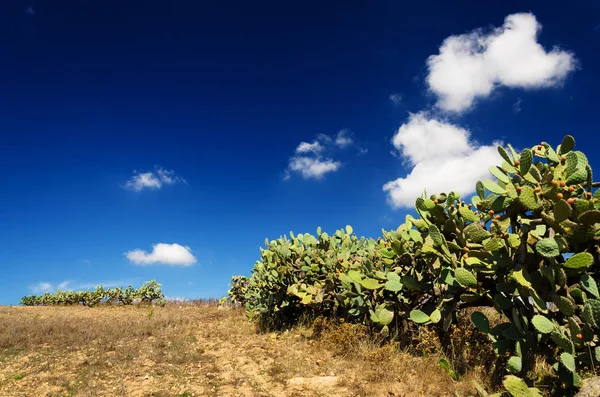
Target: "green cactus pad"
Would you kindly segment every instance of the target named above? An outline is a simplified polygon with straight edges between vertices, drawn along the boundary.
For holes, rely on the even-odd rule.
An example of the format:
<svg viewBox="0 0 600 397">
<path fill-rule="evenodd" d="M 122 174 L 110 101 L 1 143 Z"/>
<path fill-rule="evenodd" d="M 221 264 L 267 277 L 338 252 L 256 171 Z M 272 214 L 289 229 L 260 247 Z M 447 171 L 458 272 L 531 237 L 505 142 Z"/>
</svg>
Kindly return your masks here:
<svg viewBox="0 0 600 397">
<path fill-rule="evenodd" d="M 486 230 L 481 228 L 474 224 L 467 226 L 464 230 L 465 235 L 467 239 L 474 243 L 478 244 L 482 242 L 486 239 L 492 235 Z"/>
<path fill-rule="evenodd" d="M 500 167 L 496 166 L 492 166 L 489 168 L 489 172 L 501 182 L 507 184 L 510 182 L 510 178 Z"/>
<path fill-rule="evenodd" d="M 568 317 L 573 316 L 575 312 L 575 306 L 573 302 L 569 298 L 555 294 L 553 294 L 551 298 L 553 303 L 558 307 L 561 313 Z"/>
<path fill-rule="evenodd" d="M 472 313 L 471 318 L 472 323 L 481 331 L 485 333 L 489 333 L 490 331 L 488 318 L 481 312 L 477 311 L 476 311 Z"/>
<path fill-rule="evenodd" d="M 432 224 L 432 225 L 429 226 L 429 235 L 433 241 L 436 246 L 441 246 L 443 245 L 444 241 L 443 237 L 440 231 L 436 226 Z"/>
<path fill-rule="evenodd" d="M 400 281 L 396 280 L 388 280 L 385 284 L 384 286 L 386 290 L 393 292 L 398 292 L 402 290 L 403 286 L 403 285 Z"/>
<path fill-rule="evenodd" d="M 594 259 L 590 253 L 586 252 L 581 252 L 574 255 L 568 259 L 564 264 L 565 268 L 579 270 L 586 269 L 590 267 L 593 263 Z"/>
<path fill-rule="evenodd" d="M 520 157 L 520 161 L 519 170 L 521 175 L 526 175 L 529 171 L 531 167 L 533 159 L 533 155 L 530 149 L 524 149 L 521 154 Z"/>
<path fill-rule="evenodd" d="M 489 252 L 496 251 L 504 247 L 504 243 L 502 239 L 496 237 L 491 239 L 486 243 L 484 245 L 484 249 Z"/>
<path fill-rule="evenodd" d="M 580 288 L 574 287 L 573 287 L 569 290 L 569 294 L 574 298 L 577 303 L 582 304 L 587 300 L 587 296 L 585 292 L 583 292 Z"/>
<path fill-rule="evenodd" d="M 576 371 L 576 367 L 575 360 L 574 356 L 569 353 L 565 352 L 560 355 L 561 364 L 562 363 L 569 371 L 574 372 Z"/>
<path fill-rule="evenodd" d="M 586 225 L 593 225 L 597 223 L 600 223 L 600 211 L 598 210 L 590 210 L 584 212 L 579 216 L 578 221 L 578 222 L 583 224 Z"/>
<path fill-rule="evenodd" d="M 523 186 L 520 194 L 518 199 L 525 208 L 530 210 L 534 210 L 538 209 L 541 205 L 541 201 L 538 197 L 531 186 Z"/>
<path fill-rule="evenodd" d="M 573 149 L 575 145 L 575 141 L 573 137 L 569 135 L 568 135 L 563 138 L 562 144 L 561 142 L 560 147 L 560 149 L 559 154 L 563 155 L 569 152 Z"/>
<path fill-rule="evenodd" d="M 545 155 L 548 160 L 555 163 L 561 162 L 557 154 L 554 150 L 550 145 L 546 143 L 544 146 L 545 148 Z"/>
<path fill-rule="evenodd" d="M 365 288 L 367 289 L 374 290 L 379 288 L 383 285 L 376 279 L 370 278 L 366 278 L 362 280 L 361 280 L 360 284 Z"/>
<path fill-rule="evenodd" d="M 380 304 L 376 306 L 376 311 L 370 311 L 372 321 L 382 326 L 386 326 L 392 322 L 394 316 L 394 312 L 386 308 L 384 304 Z"/>
<path fill-rule="evenodd" d="M 566 180 L 566 185 L 568 186 L 575 185 L 583 183 L 587 181 L 588 173 L 586 169 L 576 169 Z"/>
<path fill-rule="evenodd" d="M 598 328 L 600 327 L 600 300 L 592 299 L 588 299 L 585 304 L 583 316 L 586 317 L 585 311 L 588 309 L 589 313 L 586 320 L 589 324 Z M 591 322 L 588 320 L 593 320 Z M 588 316 L 591 315 L 591 318 Z"/>
<path fill-rule="evenodd" d="M 503 158 L 504 160 L 510 164 L 514 163 L 513 162 L 513 161 L 509 156 L 505 149 L 501 146 L 498 146 L 497 148 L 498 152 Z"/>
<path fill-rule="evenodd" d="M 425 323 L 430 321 L 430 317 L 426 314 L 420 310 L 416 309 L 410 312 L 410 319 L 416 323 L 421 324 Z"/>
<path fill-rule="evenodd" d="M 440 310 L 436 309 L 430 315 L 430 321 L 435 324 L 435 323 L 439 323 L 441 320 L 442 315 L 441 314 Z"/>
<path fill-rule="evenodd" d="M 535 246 L 538 253 L 543 256 L 547 258 L 552 258 L 558 256 L 560 252 L 559 246 L 557 242 L 554 238 L 545 238 L 538 241 Z"/>
<path fill-rule="evenodd" d="M 586 274 L 580 278 L 580 283 L 582 287 L 592 295 L 597 298 L 600 298 L 600 295 L 596 281 L 595 281 L 590 275 Z"/>
<path fill-rule="evenodd" d="M 513 375 L 506 375 L 503 381 L 503 385 L 507 391 L 511 394 L 512 397 L 542 397 L 542 396 L 537 388 L 528 388 L 527 384 L 522 379 L 517 377 Z"/>
<path fill-rule="evenodd" d="M 521 357 L 513 356 L 512 355 L 507 362 L 507 370 L 511 373 L 516 374 L 522 371 L 522 361 Z"/>
<path fill-rule="evenodd" d="M 489 191 L 496 194 L 505 194 L 506 192 L 507 191 L 496 183 L 490 180 L 484 180 L 483 183 L 484 187 Z"/>
<path fill-rule="evenodd" d="M 552 333 L 555 329 L 555 325 L 548 319 L 544 316 L 537 314 L 538 315 L 534 315 L 531 321 L 534 326 L 540 333 L 544 334 L 548 334 Z"/>
<path fill-rule="evenodd" d="M 479 180 L 476 184 L 476 191 L 478 196 L 480 200 L 484 200 L 485 198 L 485 189 L 483 183 L 480 181 Z"/>
<path fill-rule="evenodd" d="M 560 223 L 566 220 L 570 217 L 571 213 L 571 207 L 567 202 L 566 200 L 562 199 L 556 202 L 554 206 L 554 217 L 556 222 Z"/>
<path fill-rule="evenodd" d="M 420 285 L 417 280 L 413 277 L 408 275 L 402 277 L 401 281 L 403 285 L 412 290 L 420 290 Z"/>
<path fill-rule="evenodd" d="M 481 219 L 476 215 L 475 215 L 473 211 L 466 206 L 459 206 L 458 210 L 460 214 L 466 221 L 471 222 L 477 222 Z"/>
<path fill-rule="evenodd" d="M 468 288 L 473 288 L 477 287 L 477 280 L 475 276 L 469 271 L 463 268 L 456 268 L 455 271 L 455 278 L 458 283 L 462 286 Z"/>
<path fill-rule="evenodd" d="M 562 350 L 569 353 L 573 353 L 575 351 L 573 342 L 568 337 L 564 335 L 560 332 L 556 330 L 551 333 L 551 338 L 556 345 Z"/>
</svg>

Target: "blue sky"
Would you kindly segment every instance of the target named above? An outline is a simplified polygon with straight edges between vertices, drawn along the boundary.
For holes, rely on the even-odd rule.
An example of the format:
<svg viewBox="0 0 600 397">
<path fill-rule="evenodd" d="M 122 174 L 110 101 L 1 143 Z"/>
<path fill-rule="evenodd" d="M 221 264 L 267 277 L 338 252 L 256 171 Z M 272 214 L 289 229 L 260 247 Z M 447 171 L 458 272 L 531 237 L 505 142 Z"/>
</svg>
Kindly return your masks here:
<svg viewBox="0 0 600 397">
<path fill-rule="evenodd" d="M 290 232 L 314 232 L 319 225 L 328 232 L 351 223 L 357 234 L 375 237 L 401 224 L 418 194 L 426 185 L 470 193 L 484 166 L 495 161 L 495 140 L 523 148 L 545 141 L 557 144 L 566 132 L 574 135 L 581 150 L 597 147 L 600 76 L 600 4 L 594 1 L 564 3 L 507 1 L 493 5 L 483 2 L 326 2 L 289 2 L 29 1 L 8 0 L 0 4 L 0 63 L 2 67 L 0 107 L 0 264 L 2 272 L 0 304 L 16 304 L 23 295 L 62 288 L 87 288 L 97 284 L 138 286 L 145 280 L 158 279 L 168 297 L 222 297 L 232 274 L 249 274 L 266 236 L 271 239 Z M 600 165 L 588 150 L 593 167 Z"/>
</svg>

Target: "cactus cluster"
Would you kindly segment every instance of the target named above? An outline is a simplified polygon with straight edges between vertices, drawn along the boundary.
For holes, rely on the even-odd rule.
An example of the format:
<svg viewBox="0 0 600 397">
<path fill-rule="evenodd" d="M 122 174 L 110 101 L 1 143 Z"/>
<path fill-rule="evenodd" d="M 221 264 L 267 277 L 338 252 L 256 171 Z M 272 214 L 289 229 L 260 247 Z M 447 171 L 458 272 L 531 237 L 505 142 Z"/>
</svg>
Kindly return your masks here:
<svg viewBox="0 0 600 397">
<path fill-rule="evenodd" d="M 376 240 L 355 237 L 350 226 L 330 236 L 318 229 L 316 236 L 305 234 L 267 242 L 249 278 L 236 277 L 229 298 L 244 303 L 249 316 L 268 326 L 286 326 L 306 314 L 335 316 L 377 327 L 385 336 L 407 321 L 447 331 L 463 308 L 475 306 L 495 307 L 505 321 L 493 327 L 479 310 L 471 314 L 474 325 L 489 337 L 497 354 L 504 358 L 508 375 L 503 384 L 513 396 L 533 396 L 538 392 L 528 377 L 535 355 L 544 354 L 565 387 L 575 391 L 581 380 L 581 370 L 593 369 L 600 359 L 600 295 L 597 284 L 600 273 L 600 191 L 592 178 L 592 170 L 585 154 L 574 150 L 575 140 L 568 135 L 557 148 L 543 143 L 517 153 L 511 146 L 497 148 L 504 162 L 489 169 L 492 178 L 476 183 L 476 194 L 466 203 L 457 192 L 417 198 L 415 207 L 418 217 L 407 215 L 404 223 Z"/>
<path fill-rule="evenodd" d="M 40 295 L 34 295 L 26 296 L 21 299 L 21 304 L 25 306 L 41 306 L 64 305 L 82 305 L 91 307 L 101 303 L 131 305 L 134 300 L 138 299 L 142 302 L 164 304 L 164 295 L 160 288 L 161 284 L 157 283 L 154 279 L 144 283 L 139 289 L 135 289 L 130 286 L 126 288 L 109 288 L 107 289 L 100 285 L 93 290 L 77 291 L 61 291 L 60 289 L 55 293 L 47 293 Z"/>
</svg>

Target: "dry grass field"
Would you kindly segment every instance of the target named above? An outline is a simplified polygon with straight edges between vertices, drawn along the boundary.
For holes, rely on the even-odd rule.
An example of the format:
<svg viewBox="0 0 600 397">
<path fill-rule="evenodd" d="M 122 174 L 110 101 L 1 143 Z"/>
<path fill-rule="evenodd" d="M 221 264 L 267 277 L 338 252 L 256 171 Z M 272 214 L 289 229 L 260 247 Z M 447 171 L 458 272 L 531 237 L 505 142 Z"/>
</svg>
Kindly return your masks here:
<svg viewBox="0 0 600 397">
<path fill-rule="evenodd" d="M 470 373 L 456 382 L 439 367 L 439 356 L 416 357 L 401 351 L 393 345 L 377 346 L 358 329 L 351 326 L 311 328 L 298 327 L 290 331 L 276 334 L 260 334 L 246 321 L 240 309 L 203 303 L 199 304 L 170 304 L 165 307 L 108 306 L 91 308 L 79 307 L 0 307 L 0 396 L 179 396 L 383 396 L 388 397 L 429 396 L 477 396 L 471 381 L 478 377 Z"/>
</svg>

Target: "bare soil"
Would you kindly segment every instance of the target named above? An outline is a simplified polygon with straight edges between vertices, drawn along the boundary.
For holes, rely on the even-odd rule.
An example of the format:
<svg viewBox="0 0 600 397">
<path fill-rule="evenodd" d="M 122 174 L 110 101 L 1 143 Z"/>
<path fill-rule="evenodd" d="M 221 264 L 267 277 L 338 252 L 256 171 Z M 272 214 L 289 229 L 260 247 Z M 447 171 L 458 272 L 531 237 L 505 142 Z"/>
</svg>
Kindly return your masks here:
<svg viewBox="0 0 600 397">
<path fill-rule="evenodd" d="M 175 396 L 180 397 L 203 396 L 292 396 L 379 396 L 392 397 L 477 395 L 468 377 L 456 383 L 439 366 L 439 357 L 414 357 L 399 350 L 392 345 L 381 347 L 358 341 L 340 347 L 313 336 L 311 329 L 301 327 L 282 333 L 260 334 L 244 317 L 240 309 L 215 305 L 169 305 L 162 307 L 0 307 L 0 396 Z"/>
</svg>

